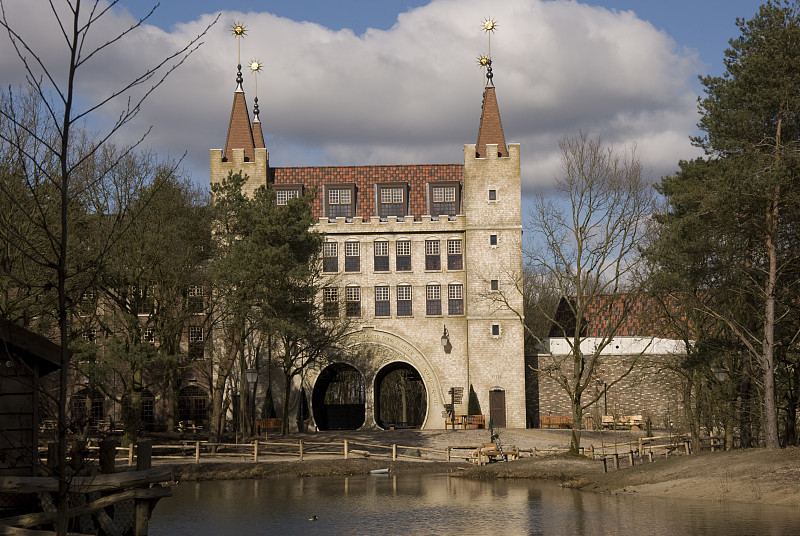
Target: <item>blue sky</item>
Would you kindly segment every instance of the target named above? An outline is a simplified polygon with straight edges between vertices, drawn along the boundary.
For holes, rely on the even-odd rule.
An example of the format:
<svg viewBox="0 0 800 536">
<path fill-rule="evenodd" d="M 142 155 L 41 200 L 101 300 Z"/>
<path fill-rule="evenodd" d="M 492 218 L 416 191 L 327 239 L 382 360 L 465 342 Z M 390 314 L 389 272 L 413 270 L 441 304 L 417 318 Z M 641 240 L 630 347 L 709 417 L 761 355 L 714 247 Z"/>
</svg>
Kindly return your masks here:
<svg viewBox="0 0 800 536">
<path fill-rule="evenodd" d="M 220 8 L 226 10 L 204 39 L 204 43 L 146 104 L 138 119 L 115 141 L 129 143 L 152 125 L 146 144 L 164 158 L 182 158 L 185 171 L 201 186 L 208 182 L 208 149 L 223 147 L 235 79 L 236 43 L 228 29 L 233 20 L 242 19 L 250 30 L 242 43 L 242 60 L 259 59 L 266 65 L 258 80 L 258 98 L 272 166 L 431 163 L 460 162 L 464 144 L 476 142 L 483 79 L 474 58 L 487 51 L 487 38 L 480 25 L 487 16 L 499 22 L 491 43 L 497 92 L 507 141 L 522 143 L 524 185 L 526 194 L 550 183 L 559 168 L 558 137 L 586 132 L 621 150 L 635 147 L 653 181 L 675 169 L 679 160 L 700 155 L 688 140 L 696 133 L 698 74 L 723 74 L 723 51 L 736 32 L 736 17 L 751 18 L 761 3 L 754 0 L 574 0 L 428 0 L 325 0 L 253 1 L 163 0 L 146 26 L 88 63 L 80 73 L 82 97 L 88 103 L 197 34 Z M 46 2 L 5 1 L 8 19 L 31 39 L 44 56 L 58 62 L 59 43 Z M 123 0 L 100 29 L 98 39 L 126 26 L 152 3 L 141 0 Z M 13 86 L 25 80 L 4 35 L 0 39 L 0 79 Z M 91 118 L 93 128 L 116 116 L 122 103 L 114 103 Z M 245 86 L 249 107 L 255 94 L 253 75 L 245 73 Z"/>
</svg>

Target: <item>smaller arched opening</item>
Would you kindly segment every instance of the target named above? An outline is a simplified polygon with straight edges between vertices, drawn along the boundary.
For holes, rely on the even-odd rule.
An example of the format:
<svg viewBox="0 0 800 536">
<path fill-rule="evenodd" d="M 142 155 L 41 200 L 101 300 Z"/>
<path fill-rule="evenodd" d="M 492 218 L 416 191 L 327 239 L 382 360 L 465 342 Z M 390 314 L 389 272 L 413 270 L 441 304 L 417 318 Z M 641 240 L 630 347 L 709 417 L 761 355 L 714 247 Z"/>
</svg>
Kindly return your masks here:
<svg viewBox="0 0 800 536">
<path fill-rule="evenodd" d="M 338 363 L 326 367 L 319 376 L 315 383 L 312 395 L 312 406 L 315 422 L 319 430 L 354 430 L 360 428 L 365 422 L 365 383 L 363 375 L 352 366 L 342 363 Z"/>
<path fill-rule="evenodd" d="M 376 423 L 383 428 L 418 428 L 423 425 L 427 412 L 427 394 L 424 382 L 418 371 L 408 363 L 396 362 L 386 366 L 377 373 L 375 384 L 375 417 Z"/>
</svg>

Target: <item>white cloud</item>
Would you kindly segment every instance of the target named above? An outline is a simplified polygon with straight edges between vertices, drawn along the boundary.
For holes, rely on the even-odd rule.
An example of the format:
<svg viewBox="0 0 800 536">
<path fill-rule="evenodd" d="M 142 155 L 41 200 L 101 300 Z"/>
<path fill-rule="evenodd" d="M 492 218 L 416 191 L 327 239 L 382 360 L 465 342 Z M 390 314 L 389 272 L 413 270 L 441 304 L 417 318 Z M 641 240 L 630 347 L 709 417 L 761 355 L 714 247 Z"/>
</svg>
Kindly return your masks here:
<svg viewBox="0 0 800 536">
<path fill-rule="evenodd" d="M 557 138 L 583 131 L 602 134 L 605 141 L 619 147 L 635 143 L 655 179 L 674 168 L 678 160 L 699 154 L 687 141 L 697 120 L 695 99 L 690 85 L 701 67 L 697 56 L 680 48 L 671 38 L 629 12 L 616 12 L 571 1 L 507 0 L 487 11 L 485 2 L 476 0 L 435 0 L 427 5 L 402 14 L 390 30 L 369 30 L 359 36 L 348 30 L 333 31 L 312 23 L 294 21 L 266 13 L 225 12 L 199 49 L 146 104 L 135 124 L 124 132 L 129 141 L 151 125 L 155 126 L 147 141 L 161 156 L 187 154 L 185 165 L 198 183 L 207 184 L 208 149 L 223 147 L 236 75 L 236 42 L 227 28 L 234 19 L 245 20 L 249 31 L 242 43 L 242 62 L 257 58 L 266 63 L 258 82 L 261 117 L 272 165 L 315 165 L 461 162 L 463 144 L 476 142 L 483 79 L 474 59 L 487 50 L 487 40 L 480 23 L 488 14 L 499 22 L 491 43 L 497 93 L 507 141 L 522 143 L 524 182 L 527 188 L 549 183 L 558 170 Z M 84 71 L 79 88 L 86 99 L 97 98 L 190 40 L 213 18 L 209 15 L 174 26 L 170 33 L 148 25 L 100 55 Z M 7 4 L 8 18 L 46 57 L 63 61 L 63 41 L 49 21 L 53 18 L 44 2 Z M 21 79 L 18 63 L 11 53 L 0 54 L 0 78 L 13 85 Z M 109 36 L 134 20 L 119 11 L 98 30 Z M 252 74 L 245 72 L 245 89 L 251 110 L 254 96 Z M 118 103 L 105 117 L 116 117 L 122 104 Z M 3 36 L 2 50 L 10 50 Z"/>
</svg>

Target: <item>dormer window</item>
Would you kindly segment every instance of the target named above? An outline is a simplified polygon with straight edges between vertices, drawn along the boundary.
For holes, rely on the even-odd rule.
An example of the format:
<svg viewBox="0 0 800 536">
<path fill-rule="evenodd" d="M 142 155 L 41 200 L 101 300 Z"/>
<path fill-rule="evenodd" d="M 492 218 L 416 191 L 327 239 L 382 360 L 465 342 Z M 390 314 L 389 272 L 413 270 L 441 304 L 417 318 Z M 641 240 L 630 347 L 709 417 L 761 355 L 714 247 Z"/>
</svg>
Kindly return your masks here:
<svg viewBox="0 0 800 536">
<path fill-rule="evenodd" d="M 326 214 L 329 219 L 334 219 L 338 217 L 352 218 L 355 214 L 355 185 L 325 185 L 325 204 Z"/>
<path fill-rule="evenodd" d="M 377 194 L 377 212 L 380 219 L 385 219 L 389 216 L 396 216 L 399 220 L 408 214 L 408 185 L 404 183 L 389 183 L 385 184 L 376 184 Z"/>
<path fill-rule="evenodd" d="M 290 199 L 292 199 L 300 197 L 302 189 L 302 185 L 274 185 L 275 196 L 276 204 L 280 206 L 286 205 Z"/>
<path fill-rule="evenodd" d="M 429 184 L 429 209 L 430 215 L 434 217 L 445 216 L 453 217 L 460 213 L 460 184 L 457 182 L 443 182 L 441 183 L 433 183 Z"/>
</svg>

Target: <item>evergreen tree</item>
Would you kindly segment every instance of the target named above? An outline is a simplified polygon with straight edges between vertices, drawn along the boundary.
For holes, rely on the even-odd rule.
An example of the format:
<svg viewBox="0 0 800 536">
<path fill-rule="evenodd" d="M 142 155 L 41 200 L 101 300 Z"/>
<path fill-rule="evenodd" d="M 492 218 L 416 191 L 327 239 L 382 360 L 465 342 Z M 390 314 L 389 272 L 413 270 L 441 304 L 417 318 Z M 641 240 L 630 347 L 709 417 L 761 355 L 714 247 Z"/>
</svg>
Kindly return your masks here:
<svg viewBox="0 0 800 536">
<path fill-rule="evenodd" d="M 800 18 L 798 2 L 769 0 L 751 20 L 736 20 L 741 35 L 731 40 L 725 55 L 726 72 L 720 77 L 704 76 L 705 96 L 699 101 L 701 135 L 693 141 L 707 152 L 706 158 L 682 163 L 678 174 L 661 182 L 661 191 L 668 199 L 668 208 L 660 218 L 660 238 L 650 251 L 662 250 L 657 256 L 660 269 L 691 280 L 695 291 L 709 294 L 701 303 L 705 313 L 721 321 L 747 351 L 762 372 L 764 436 L 768 447 L 779 447 L 775 376 L 778 360 L 788 358 L 787 350 L 796 347 L 797 325 L 793 320 L 798 288 L 798 232 L 800 197 L 800 78 Z M 741 361 L 741 398 L 750 400 L 749 359 Z M 749 435 L 746 422 L 742 436 Z"/>
</svg>

